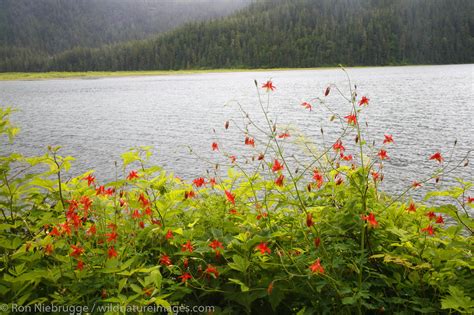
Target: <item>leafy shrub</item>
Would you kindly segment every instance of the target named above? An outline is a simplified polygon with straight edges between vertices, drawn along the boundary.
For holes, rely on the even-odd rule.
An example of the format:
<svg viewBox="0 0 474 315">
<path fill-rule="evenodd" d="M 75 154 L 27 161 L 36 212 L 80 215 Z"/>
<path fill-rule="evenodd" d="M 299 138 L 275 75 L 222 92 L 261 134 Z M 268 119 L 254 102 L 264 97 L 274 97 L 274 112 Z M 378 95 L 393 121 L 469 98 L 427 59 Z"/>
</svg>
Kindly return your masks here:
<svg viewBox="0 0 474 315">
<path fill-rule="evenodd" d="M 150 147 L 135 148 L 123 154 L 123 176 L 110 183 L 98 184 L 92 171 L 66 181 L 63 174 L 69 170 L 72 158 L 59 156 L 59 148 L 49 148 L 45 155 L 33 158 L 11 153 L 0 158 L 0 204 L 2 219 L 0 226 L 1 273 L 0 292 L 3 301 L 12 305 L 54 304 L 61 305 L 159 305 L 166 307 L 179 303 L 189 305 L 212 305 L 216 314 L 260 313 L 271 314 L 319 314 L 386 313 L 392 314 L 474 312 L 474 302 L 471 298 L 474 292 L 472 246 L 472 198 L 467 196 L 472 183 L 459 180 L 458 185 L 447 190 L 430 192 L 425 199 L 441 197 L 452 201 L 434 206 L 406 201 L 411 191 L 427 182 L 436 180 L 453 166 L 438 153 L 426 156 L 441 166 L 432 176 L 410 184 L 402 195 L 393 198 L 379 189 L 383 176 L 383 161 L 388 158 L 393 137 L 386 134 L 383 145 L 369 147 L 363 139 L 359 119 L 370 100 L 351 89 L 348 101 L 350 115 L 331 117 L 344 124 L 339 140 L 320 150 L 309 164 L 295 167 L 282 149 L 292 139 L 290 133 L 274 125 L 268 114 L 268 104 L 260 103 L 267 127 L 258 126 L 245 111 L 244 145 L 254 153 L 251 166 L 239 164 L 236 158 L 221 151 L 221 143 L 212 143 L 210 149 L 229 158 L 231 162 L 226 178 L 206 176 L 188 183 L 149 163 Z M 0 133 L 13 138 L 17 131 L 9 122 L 10 109 L 1 109 Z M 332 84 L 316 102 L 324 106 L 324 99 L 340 89 Z M 355 136 L 354 157 L 345 146 Z M 269 81 L 262 86 L 270 94 L 276 87 Z M 302 110 L 313 110 L 313 104 L 304 101 Z M 250 132 L 248 126 L 260 134 Z"/>
</svg>

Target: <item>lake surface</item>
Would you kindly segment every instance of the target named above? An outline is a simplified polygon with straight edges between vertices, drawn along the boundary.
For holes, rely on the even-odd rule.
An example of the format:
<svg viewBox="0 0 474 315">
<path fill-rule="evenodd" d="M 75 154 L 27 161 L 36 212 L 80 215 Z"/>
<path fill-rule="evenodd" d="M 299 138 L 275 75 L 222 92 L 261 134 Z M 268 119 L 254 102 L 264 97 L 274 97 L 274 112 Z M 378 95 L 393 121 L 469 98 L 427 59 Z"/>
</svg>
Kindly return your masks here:
<svg viewBox="0 0 474 315">
<path fill-rule="evenodd" d="M 236 127 L 243 122 L 237 101 L 257 123 L 264 123 L 259 104 L 254 79 L 260 84 L 271 78 L 277 89 L 270 96 L 270 114 L 282 130 L 288 128 L 293 135 L 298 129 L 317 145 L 330 145 L 339 135 L 340 125 L 338 121 L 329 122 L 330 111 L 313 101 L 313 112 L 304 109 L 300 103 L 321 96 L 327 84 L 335 84 L 348 94 L 348 83 L 344 72 L 338 69 L 304 70 L 222 73 L 163 76 L 0 82 L 0 102 L 2 106 L 11 106 L 21 110 L 12 117 L 22 130 L 14 145 L 1 148 L 2 152 L 14 150 L 26 154 L 43 154 L 48 145 L 62 145 L 62 155 L 71 155 L 76 158 L 71 176 L 93 168 L 98 178 L 104 180 L 112 179 L 115 172 L 114 161 L 120 161 L 120 154 L 132 147 L 141 145 L 152 146 L 154 155 L 151 161 L 187 179 L 205 175 L 206 170 L 212 168 L 207 159 L 222 163 L 228 159 L 211 150 L 211 143 L 217 140 L 226 153 L 236 155 L 240 162 L 257 153 L 264 146 L 258 143 L 255 151 L 243 145 L 244 137 Z M 379 147 L 386 132 L 393 135 L 396 144 L 387 148 L 390 160 L 386 162 L 384 186 L 392 193 L 397 193 L 416 179 L 421 180 L 438 166 L 427 158 L 438 149 L 448 160 L 457 138 L 457 145 L 452 156 L 455 163 L 474 147 L 474 92 L 473 81 L 474 65 L 446 65 L 442 66 L 425 66 L 354 68 L 347 69 L 353 84 L 357 84 L 358 94 L 368 96 L 370 104 L 361 117 L 361 121 L 368 121 L 368 139 Z M 351 112 L 350 106 L 333 88 L 325 103 L 331 110 L 344 116 Z M 463 167 L 441 181 L 447 185 L 457 176 L 472 180 L 474 176 L 474 161 Z M 295 154 L 295 158 L 305 163 L 311 160 L 299 146 L 284 143 L 286 153 Z M 232 120 L 229 130 L 224 129 L 225 120 Z M 266 92 L 260 88 L 265 104 L 267 100 Z M 199 157 L 189 154 L 189 145 Z M 324 140 L 319 132 L 322 126 L 325 134 Z"/>
</svg>

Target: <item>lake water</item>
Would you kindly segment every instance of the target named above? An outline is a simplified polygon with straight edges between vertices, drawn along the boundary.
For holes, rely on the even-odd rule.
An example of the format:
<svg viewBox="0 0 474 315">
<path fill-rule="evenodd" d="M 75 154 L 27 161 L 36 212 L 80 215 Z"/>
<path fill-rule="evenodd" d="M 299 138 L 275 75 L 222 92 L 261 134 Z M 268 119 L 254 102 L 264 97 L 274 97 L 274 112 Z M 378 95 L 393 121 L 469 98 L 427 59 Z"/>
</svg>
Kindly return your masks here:
<svg viewBox="0 0 474 315">
<path fill-rule="evenodd" d="M 0 105 L 14 107 L 21 110 L 12 117 L 22 130 L 14 145 L 1 148 L 2 152 L 14 150 L 26 154 L 42 154 L 48 145 L 62 145 L 62 155 L 74 155 L 73 175 L 92 169 L 96 169 L 96 176 L 102 180 L 111 179 L 115 172 L 114 161 L 120 161 L 120 154 L 131 147 L 141 145 L 152 146 L 154 154 L 152 161 L 179 176 L 189 179 L 206 174 L 206 170 L 212 168 L 207 160 L 222 162 L 228 160 L 220 154 L 211 151 L 211 142 L 218 140 L 223 151 L 237 156 L 240 162 L 259 152 L 263 145 L 257 143 L 257 151 L 243 145 L 244 137 L 236 127 L 243 122 L 237 101 L 257 123 L 264 123 L 259 104 L 254 79 L 260 84 L 271 78 L 277 89 L 270 96 L 270 113 L 282 130 L 288 128 L 293 135 L 299 130 L 318 145 L 329 145 L 338 137 L 340 125 L 337 121 L 329 122 L 331 112 L 314 101 L 312 112 L 305 110 L 300 103 L 321 96 L 327 84 L 336 84 L 344 92 L 349 91 L 345 74 L 339 69 L 320 70 L 268 71 L 161 76 L 0 82 Z M 365 110 L 361 119 L 368 122 L 368 139 L 380 146 L 385 132 L 393 135 L 396 144 L 388 148 L 390 159 L 386 164 L 384 185 L 392 193 L 398 192 L 415 180 L 419 180 L 428 175 L 438 166 L 427 158 L 438 149 L 448 159 L 452 152 L 454 140 L 458 142 L 452 158 L 455 163 L 474 147 L 474 92 L 473 81 L 474 65 L 446 65 L 442 66 L 424 66 L 357 68 L 347 69 L 353 83 L 357 85 L 359 96 L 366 95 L 370 100 L 370 106 Z M 333 90 L 326 100 L 327 107 L 344 116 L 351 112 L 349 104 Z M 474 176 L 473 162 L 444 179 L 442 183 L 449 183 L 457 176 L 472 180 Z M 287 152 L 304 163 L 311 160 L 297 145 L 284 144 Z M 229 130 L 224 129 L 225 120 L 232 120 Z M 200 158 L 189 154 L 189 145 Z M 321 138 L 320 127 L 324 128 L 325 138 Z M 266 103 L 266 91 L 260 90 Z"/>
</svg>

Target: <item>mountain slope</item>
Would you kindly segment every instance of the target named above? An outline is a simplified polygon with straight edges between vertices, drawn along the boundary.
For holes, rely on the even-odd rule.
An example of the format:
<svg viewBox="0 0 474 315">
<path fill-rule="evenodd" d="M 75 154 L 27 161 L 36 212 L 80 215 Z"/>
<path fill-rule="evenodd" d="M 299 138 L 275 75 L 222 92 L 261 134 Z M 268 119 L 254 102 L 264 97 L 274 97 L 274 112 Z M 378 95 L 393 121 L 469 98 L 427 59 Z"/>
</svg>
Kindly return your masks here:
<svg viewBox="0 0 474 315">
<path fill-rule="evenodd" d="M 37 64 L 25 68 L 20 64 L 0 64 L 0 69 L 11 69 L 36 71 L 51 70 L 81 71 L 86 70 L 139 70 L 239 67 L 251 68 L 282 67 L 308 67 L 343 64 L 348 65 L 362 65 L 464 63 L 473 62 L 474 24 L 472 14 L 474 3 L 470 0 L 276 0 L 258 2 L 236 14 L 213 21 L 192 23 L 152 39 L 93 49 L 80 48 L 59 54 L 48 60 L 38 60 Z"/>
<path fill-rule="evenodd" d="M 95 47 L 116 42 L 142 39 L 152 34 L 169 30 L 186 22 L 219 17 L 230 13 L 248 4 L 250 0 L 233 1 L 229 0 L 180 0 L 176 1 L 162 0 L 0 0 L 0 46 L 37 50 L 49 53 L 56 53 L 76 47 Z"/>
</svg>

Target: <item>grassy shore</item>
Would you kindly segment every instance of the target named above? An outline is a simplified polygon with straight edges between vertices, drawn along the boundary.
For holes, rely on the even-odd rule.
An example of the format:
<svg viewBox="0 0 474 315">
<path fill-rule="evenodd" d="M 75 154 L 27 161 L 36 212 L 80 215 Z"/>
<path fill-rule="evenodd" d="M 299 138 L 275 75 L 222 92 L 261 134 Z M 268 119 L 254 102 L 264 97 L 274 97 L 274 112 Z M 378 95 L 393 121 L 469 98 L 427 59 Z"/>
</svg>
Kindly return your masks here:
<svg viewBox="0 0 474 315">
<path fill-rule="evenodd" d="M 24 73 L 18 72 L 0 73 L 0 81 L 19 80 L 32 80 L 55 79 L 82 78 L 122 77 L 131 76 L 150 76 L 173 75 L 186 75 L 191 74 L 214 73 L 237 72 L 275 71 L 298 70 L 293 68 L 273 68 L 271 69 L 214 69 L 192 70 L 168 70 L 146 71 L 123 71 L 83 72 L 32 72 Z M 297 69 L 300 70 L 308 70 L 325 69 L 336 68 L 334 67 L 329 67 L 325 68 L 311 68 Z"/>
</svg>

